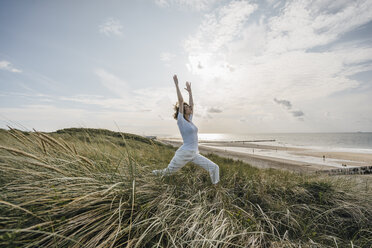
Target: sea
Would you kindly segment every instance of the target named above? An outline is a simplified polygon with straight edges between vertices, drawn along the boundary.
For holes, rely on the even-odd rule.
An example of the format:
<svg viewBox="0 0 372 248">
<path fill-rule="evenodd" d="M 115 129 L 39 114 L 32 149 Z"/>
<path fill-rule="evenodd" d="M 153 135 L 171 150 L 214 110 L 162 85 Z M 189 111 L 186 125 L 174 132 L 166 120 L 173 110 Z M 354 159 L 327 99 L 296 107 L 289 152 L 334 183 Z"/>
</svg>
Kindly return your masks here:
<svg viewBox="0 0 372 248">
<path fill-rule="evenodd" d="M 316 151 L 344 152 L 372 154 L 372 132 L 351 132 L 349 133 L 265 133 L 243 134 L 217 133 L 199 133 L 198 136 L 200 144 L 207 145 L 209 144 L 202 142 L 219 141 L 228 141 L 233 142 L 240 141 L 251 142 L 255 144 L 288 147 L 294 147 L 308 149 Z M 336 159 L 326 159 L 307 156 L 298 156 L 285 151 L 276 151 L 264 149 L 255 149 L 239 147 L 229 147 L 227 143 L 226 146 L 220 148 L 226 150 L 237 151 L 246 153 L 293 160 L 333 166 L 338 167 L 342 167 L 352 161 Z M 179 135 L 167 135 L 167 136 L 158 137 L 172 140 L 182 141 L 182 137 Z"/>
<path fill-rule="evenodd" d="M 245 141 L 265 145 L 270 145 L 288 147 L 294 147 L 326 150 L 332 151 L 359 152 L 364 153 L 362 152 L 372 153 L 372 132 L 357 132 L 353 133 L 348 133 L 263 133 L 241 134 L 219 133 L 198 133 L 199 143 L 203 143 L 205 141 Z M 163 138 L 182 141 L 182 137 L 179 135 L 164 135 L 158 138 Z"/>
</svg>

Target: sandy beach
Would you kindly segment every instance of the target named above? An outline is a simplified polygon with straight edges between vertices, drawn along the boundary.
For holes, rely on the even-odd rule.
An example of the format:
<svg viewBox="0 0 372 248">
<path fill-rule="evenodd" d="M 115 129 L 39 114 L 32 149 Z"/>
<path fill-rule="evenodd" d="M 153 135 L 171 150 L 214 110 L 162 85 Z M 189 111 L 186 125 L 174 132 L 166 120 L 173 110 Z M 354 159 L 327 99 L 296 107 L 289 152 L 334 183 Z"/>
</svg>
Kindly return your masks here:
<svg viewBox="0 0 372 248">
<path fill-rule="evenodd" d="M 312 173 L 314 172 L 340 168 L 348 168 L 372 165 L 372 153 L 361 153 L 330 151 L 322 151 L 302 148 L 265 145 L 251 143 L 233 142 L 199 142 L 199 151 L 202 153 L 213 153 L 227 158 L 238 159 L 260 168 L 271 168 L 288 170 L 301 173 Z M 171 145 L 175 147 L 182 145 L 182 142 L 173 140 L 161 139 L 160 141 Z"/>
</svg>

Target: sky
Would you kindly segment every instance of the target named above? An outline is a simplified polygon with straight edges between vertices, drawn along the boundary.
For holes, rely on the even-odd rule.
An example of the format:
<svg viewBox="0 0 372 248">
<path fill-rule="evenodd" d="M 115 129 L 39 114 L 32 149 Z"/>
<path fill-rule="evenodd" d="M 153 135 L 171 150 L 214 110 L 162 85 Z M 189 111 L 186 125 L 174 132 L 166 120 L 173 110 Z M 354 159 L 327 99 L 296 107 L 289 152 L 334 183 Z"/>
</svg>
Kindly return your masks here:
<svg viewBox="0 0 372 248">
<path fill-rule="evenodd" d="M 0 129 L 10 127 L 24 130 L 51 131 L 72 127 L 101 128 L 144 135 L 178 135 L 179 131 L 173 116 L 173 105 L 178 101 L 172 77 L 177 73 L 184 100 L 188 101 L 189 97 L 185 87 L 185 81 L 191 82 L 194 102 L 194 123 L 202 133 L 351 132 L 372 132 L 372 0 L 293 0 L 289 1 L 269 0 L 254 1 L 200 0 L 107 0 L 53 1 L 1 0 L 0 5 Z"/>
</svg>

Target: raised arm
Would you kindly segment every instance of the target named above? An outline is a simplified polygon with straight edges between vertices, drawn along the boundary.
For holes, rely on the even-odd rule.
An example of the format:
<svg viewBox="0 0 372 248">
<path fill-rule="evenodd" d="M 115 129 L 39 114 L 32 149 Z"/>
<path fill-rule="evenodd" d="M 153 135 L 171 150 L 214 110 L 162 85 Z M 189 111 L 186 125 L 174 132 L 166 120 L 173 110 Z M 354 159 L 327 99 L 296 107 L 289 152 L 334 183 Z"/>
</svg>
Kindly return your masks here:
<svg viewBox="0 0 372 248">
<path fill-rule="evenodd" d="M 186 82 L 186 88 L 184 88 L 188 91 L 189 95 L 189 104 L 191 108 L 191 113 L 193 113 L 193 105 L 194 107 L 193 99 L 192 95 L 191 84 L 190 82 Z"/>
<path fill-rule="evenodd" d="M 177 75 L 174 75 L 173 78 L 176 88 L 177 92 L 179 107 L 179 111 L 182 115 L 183 113 L 183 98 L 181 93 L 179 89 L 178 82 L 178 80 Z"/>
</svg>

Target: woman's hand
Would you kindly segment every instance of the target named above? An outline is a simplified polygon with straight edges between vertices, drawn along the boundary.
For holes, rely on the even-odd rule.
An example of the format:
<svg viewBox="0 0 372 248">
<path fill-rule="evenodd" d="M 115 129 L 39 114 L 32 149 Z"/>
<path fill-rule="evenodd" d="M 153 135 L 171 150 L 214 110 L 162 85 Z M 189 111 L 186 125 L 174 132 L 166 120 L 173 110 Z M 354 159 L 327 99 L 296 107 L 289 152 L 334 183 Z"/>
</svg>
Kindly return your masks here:
<svg viewBox="0 0 372 248">
<path fill-rule="evenodd" d="M 178 80 L 177 75 L 174 75 L 173 78 L 175 85 L 178 86 Z"/>
<path fill-rule="evenodd" d="M 191 83 L 190 82 L 186 82 L 186 86 L 185 90 L 187 90 L 190 94 L 191 92 Z"/>
</svg>

